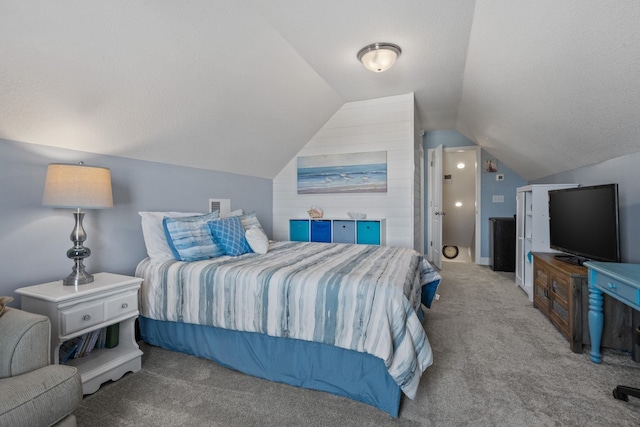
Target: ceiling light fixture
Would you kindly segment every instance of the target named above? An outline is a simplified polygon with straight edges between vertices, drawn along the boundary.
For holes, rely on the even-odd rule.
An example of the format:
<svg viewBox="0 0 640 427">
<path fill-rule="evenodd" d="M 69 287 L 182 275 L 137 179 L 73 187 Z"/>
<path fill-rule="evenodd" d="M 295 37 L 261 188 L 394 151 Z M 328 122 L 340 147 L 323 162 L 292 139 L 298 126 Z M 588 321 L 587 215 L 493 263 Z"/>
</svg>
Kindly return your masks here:
<svg viewBox="0 0 640 427">
<path fill-rule="evenodd" d="M 389 43 L 374 43 L 363 48 L 357 53 L 358 60 L 362 62 L 367 69 L 374 72 L 381 72 L 385 71 L 393 66 L 396 60 L 401 55 L 401 50 L 399 46 Z"/>
</svg>

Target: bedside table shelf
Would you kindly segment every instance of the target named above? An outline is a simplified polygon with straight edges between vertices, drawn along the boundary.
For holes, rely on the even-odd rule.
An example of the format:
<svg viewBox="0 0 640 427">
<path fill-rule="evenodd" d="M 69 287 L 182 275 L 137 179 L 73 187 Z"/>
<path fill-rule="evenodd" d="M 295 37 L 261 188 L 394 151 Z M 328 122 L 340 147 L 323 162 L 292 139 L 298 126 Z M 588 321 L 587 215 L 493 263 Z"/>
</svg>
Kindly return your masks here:
<svg viewBox="0 0 640 427">
<path fill-rule="evenodd" d="M 117 347 L 94 349 L 89 355 L 67 360 L 65 364 L 76 367 L 81 375 L 83 386 L 83 394 L 92 394 L 106 381 L 118 379 L 128 372 L 136 372 L 140 370 L 142 353 L 135 339 L 135 321 L 139 314 L 138 307 L 138 292 L 142 279 L 109 273 L 97 273 L 93 283 L 77 286 L 63 286 L 61 281 L 54 282 L 17 289 L 16 293 L 21 295 L 23 310 L 45 315 L 51 319 L 51 358 L 54 363 L 59 363 L 59 349 L 64 342 L 74 338 L 119 323 Z"/>
</svg>

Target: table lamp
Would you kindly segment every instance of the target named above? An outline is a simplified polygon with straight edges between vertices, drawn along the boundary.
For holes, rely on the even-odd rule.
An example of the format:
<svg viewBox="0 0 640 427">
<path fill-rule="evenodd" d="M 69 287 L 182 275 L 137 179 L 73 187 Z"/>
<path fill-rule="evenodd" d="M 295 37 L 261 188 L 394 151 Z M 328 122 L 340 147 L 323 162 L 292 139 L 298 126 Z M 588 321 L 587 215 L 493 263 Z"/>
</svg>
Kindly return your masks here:
<svg viewBox="0 0 640 427">
<path fill-rule="evenodd" d="M 75 225 L 70 237 L 75 246 L 67 251 L 67 256 L 75 262 L 72 273 L 63 280 L 63 285 L 75 286 L 93 282 L 93 275 L 86 272 L 83 262 L 91 253 L 90 249 L 82 245 L 87 236 L 82 225 L 84 214 L 80 209 L 92 209 L 111 208 L 113 205 L 110 170 L 106 168 L 91 166 L 86 166 L 81 162 L 77 164 L 48 164 L 43 200 L 43 205 L 61 208 L 70 208 L 77 209 L 74 213 Z"/>
</svg>

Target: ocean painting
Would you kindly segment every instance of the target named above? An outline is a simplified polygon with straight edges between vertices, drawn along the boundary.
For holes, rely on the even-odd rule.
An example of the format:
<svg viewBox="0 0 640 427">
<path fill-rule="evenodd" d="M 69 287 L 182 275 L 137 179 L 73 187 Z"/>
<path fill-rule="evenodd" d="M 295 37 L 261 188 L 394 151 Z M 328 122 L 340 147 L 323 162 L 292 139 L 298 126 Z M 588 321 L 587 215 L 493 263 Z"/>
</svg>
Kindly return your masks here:
<svg viewBox="0 0 640 427">
<path fill-rule="evenodd" d="M 301 156 L 297 158 L 297 194 L 342 193 L 387 192 L 387 151 L 371 152 L 310 156 Z"/>
</svg>

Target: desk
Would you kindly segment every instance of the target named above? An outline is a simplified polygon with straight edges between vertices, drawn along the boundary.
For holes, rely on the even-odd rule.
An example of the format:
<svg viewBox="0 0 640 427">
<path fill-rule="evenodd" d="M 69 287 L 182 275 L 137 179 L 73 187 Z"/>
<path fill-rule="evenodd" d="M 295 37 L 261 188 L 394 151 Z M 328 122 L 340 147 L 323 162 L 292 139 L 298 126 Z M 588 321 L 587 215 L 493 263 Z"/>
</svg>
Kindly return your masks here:
<svg viewBox="0 0 640 427">
<path fill-rule="evenodd" d="M 597 262 L 590 261 L 583 264 L 588 268 L 589 292 L 589 307 L 588 320 L 590 332 L 591 344 L 590 358 L 593 363 L 601 363 L 600 346 L 603 328 L 603 292 L 636 310 L 640 310 L 640 264 Z"/>
</svg>

